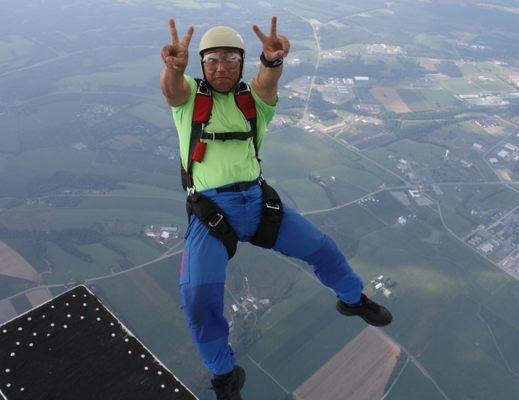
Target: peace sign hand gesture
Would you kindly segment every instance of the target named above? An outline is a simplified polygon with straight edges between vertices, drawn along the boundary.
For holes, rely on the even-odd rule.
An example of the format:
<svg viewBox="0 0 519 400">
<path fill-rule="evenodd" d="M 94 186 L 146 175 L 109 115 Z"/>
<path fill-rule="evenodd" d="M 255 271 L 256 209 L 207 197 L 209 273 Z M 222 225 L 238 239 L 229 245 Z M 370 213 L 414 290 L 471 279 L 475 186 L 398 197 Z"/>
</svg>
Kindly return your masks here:
<svg viewBox="0 0 519 400">
<path fill-rule="evenodd" d="M 194 29 L 191 25 L 182 41 L 180 43 L 175 25 L 175 21 L 172 17 L 169 21 L 170 27 L 171 44 L 164 46 L 161 52 L 161 56 L 167 68 L 173 70 L 183 73 L 188 65 L 188 49 Z"/>
<path fill-rule="evenodd" d="M 281 57 L 286 57 L 289 51 L 290 45 L 289 41 L 286 36 L 277 34 L 277 16 L 272 16 L 271 21 L 269 36 L 266 36 L 260 29 L 257 25 L 253 25 L 253 29 L 259 39 L 262 43 L 263 47 L 263 52 L 265 57 L 268 61 L 272 61 L 277 59 Z"/>
</svg>

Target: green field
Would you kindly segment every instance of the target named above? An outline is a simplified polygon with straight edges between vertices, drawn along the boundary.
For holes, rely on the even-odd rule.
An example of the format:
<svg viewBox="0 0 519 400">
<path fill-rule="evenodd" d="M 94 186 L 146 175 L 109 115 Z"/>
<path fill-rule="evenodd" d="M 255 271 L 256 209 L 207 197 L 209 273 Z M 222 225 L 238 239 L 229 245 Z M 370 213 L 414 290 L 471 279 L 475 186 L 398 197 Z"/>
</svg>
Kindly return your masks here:
<svg viewBox="0 0 519 400">
<path fill-rule="evenodd" d="M 102 91 L 104 87 L 108 86 L 112 87 L 125 87 L 139 85 L 148 85 L 152 82 L 158 82 L 158 78 L 160 74 L 161 66 L 156 56 L 147 56 L 134 61 L 124 61 L 113 64 L 109 68 L 114 72 L 98 72 L 87 74 L 66 77 L 58 80 L 55 84 L 59 92 L 77 92 L 84 91 L 95 92 Z"/>
<path fill-rule="evenodd" d="M 142 119 L 147 122 L 153 124 L 159 128 L 172 128 L 172 121 L 170 113 L 168 113 L 168 106 L 164 101 L 164 105 L 160 107 L 158 105 L 146 103 L 142 103 L 126 110 L 131 114 Z"/>
<path fill-rule="evenodd" d="M 426 89 L 421 91 L 422 94 L 427 100 L 431 106 L 431 109 L 440 109 L 440 110 L 456 108 L 460 108 L 461 104 L 460 100 L 447 91 L 439 90 L 434 90 Z"/>
<path fill-rule="evenodd" d="M 296 204 L 294 206 L 301 212 L 331 207 L 331 205 L 323 189 L 316 184 L 311 182 L 309 179 L 299 178 L 301 179 L 293 179 L 283 180 L 278 183 L 277 186 L 282 187 L 283 191 L 287 192 Z"/>
<path fill-rule="evenodd" d="M 102 247 L 102 254 L 89 254 L 96 257 L 94 262 L 87 262 L 80 259 L 67 252 L 60 247 L 53 243 L 47 243 L 47 256 L 53 265 L 51 274 L 45 274 L 43 277 L 45 284 L 67 283 L 99 276 L 105 275 L 110 273 L 109 267 L 105 262 L 116 258 L 108 250 Z M 110 257 L 103 259 L 103 256 L 107 257 L 107 252 Z M 99 252 L 100 248 L 93 248 Z"/>
<path fill-rule="evenodd" d="M 487 91 L 495 93 L 503 92 L 514 91 L 513 87 L 509 85 L 499 78 L 492 76 L 486 76 L 482 79 L 473 79 L 473 84 L 481 89 L 481 91 Z"/>
<path fill-rule="evenodd" d="M 135 265 L 139 265 L 154 259 L 164 252 L 165 248 L 161 249 L 147 238 L 133 238 L 121 236 L 108 236 L 108 241 L 114 245 L 120 250 L 125 253 L 125 257 Z"/>
<path fill-rule="evenodd" d="M 141 233 L 142 225 L 160 224 L 165 225 L 186 223 L 185 204 L 184 202 L 161 199 L 118 197 L 102 197 L 92 198 L 84 197 L 80 205 L 76 207 L 51 207 L 44 205 L 26 205 L 11 209 L 6 213 L 0 214 L 0 221 L 6 228 L 20 230 L 57 230 L 77 228 L 89 228 L 98 222 L 105 226 L 105 233 L 123 233 L 136 235 Z"/>
<path fill-rule="evenodd" d="M 22 60 L 26 59 L 30 54 L 34 46 L 33 42 L 21 36 L 13 35 L 8 35 L 2 39 L 5 39 L 0 42 L 0 64 L 8 63 L 13 68 L 23 65 L 24 63 Z"/>
<path fill-rule="evenodd" d="M 442 400 L 444 398 L 431 382 L 420 371 L 412 362 L 410 362 L 400 377 L 387 398 L 389 400 L 414 400 L 418 399 L 425 400 Z"/>
<path fill-rule="evenodd" d="M 450 78 L 448 79 L 442 79 L 441 82 L 444 87 L 449 90 L 459 95 L 474 95 L 480 93 L 479 87 L 474 84 L 469 83 L 467 79 L 463 78 Z"/>
<path fill-rule="evenodd" d="M 13 114 L 9 114 L 5 113 L 5 114 L 0 115 L 0 126 L 2 126 L 2 145 L 0 151 L 0 173 L 5 165 L 5 153 L 13 153 L 19 150 L 19 140 L 18 133 L 17 118 Z"/>
</svg>

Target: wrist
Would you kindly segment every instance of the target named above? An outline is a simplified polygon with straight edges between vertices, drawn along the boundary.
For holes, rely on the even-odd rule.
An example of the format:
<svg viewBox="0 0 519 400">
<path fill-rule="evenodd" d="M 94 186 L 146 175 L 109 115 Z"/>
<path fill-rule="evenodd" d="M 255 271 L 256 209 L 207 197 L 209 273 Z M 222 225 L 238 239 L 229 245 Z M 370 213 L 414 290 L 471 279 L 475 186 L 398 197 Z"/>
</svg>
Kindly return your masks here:
<svg viewBox="0 0 519 400">
<path fill-rule="evenodd" d="M 274 68 L 278 67 L 283 64 L 283 57 L 280 57 L 273 60 L 267 60 L 263 52 L 262 52 L 260 56 L 260 60 L 263 65 L 268 68 Z"/>
</svg>

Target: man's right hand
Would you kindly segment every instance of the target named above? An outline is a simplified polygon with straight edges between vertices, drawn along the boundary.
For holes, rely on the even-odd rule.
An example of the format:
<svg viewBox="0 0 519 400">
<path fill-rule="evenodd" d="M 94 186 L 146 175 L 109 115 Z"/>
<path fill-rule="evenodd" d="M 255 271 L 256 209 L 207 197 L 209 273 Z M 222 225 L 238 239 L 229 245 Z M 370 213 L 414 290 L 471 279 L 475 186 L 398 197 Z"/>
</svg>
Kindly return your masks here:
<svg viewBox="0 0 519 400">
<path fill-rule="evenodd" d="M 170 27 L 171 44 L 164 46 L 161 53 L 162 58 L 167 68 L 183 74 L 188 64 L 188 49 L 194 30 L 192 26 L 189 27 L 187 33 L 181 43 L 179 40 L 174 20 L 172 17 L 169 21 Z"/>
</svg>

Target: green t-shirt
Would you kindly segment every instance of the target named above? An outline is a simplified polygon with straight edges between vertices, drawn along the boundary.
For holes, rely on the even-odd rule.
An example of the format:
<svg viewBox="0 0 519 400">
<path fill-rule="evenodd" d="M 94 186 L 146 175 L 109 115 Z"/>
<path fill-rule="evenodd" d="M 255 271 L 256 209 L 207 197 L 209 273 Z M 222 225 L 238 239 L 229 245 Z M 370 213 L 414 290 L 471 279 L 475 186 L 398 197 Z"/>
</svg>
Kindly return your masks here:
<svg viewBox="0 0 519 400">
<path fill-rule="evenodd" d="M 258 177 L 260 172 L 259 164 L 255 156 L 252 138 L 244 141 L 240 140 L 215 141 L 202 139 L 207 145 L 203 162 L 193 162 L 192 172 L 195 187 L 197 191 L 215 188 L 226 184 L 252 180 Z M 212 132 L 246 132 L 250 130 L 248 122 L 236 104 L 234 98 L 234 93 L 223 94 L 213 91 L 213 104 L 212 113 L 205 130 Z M 173 120 L 178 132 L 182 164 L 186 169 L 189 149 L 190 136 L 196 89 L 196 82 L 192 77 L 184 75 L 191 89 L 190 99 L 176 107 L 171 107 Z M 275 105 L 269 105 L 259 98 L 255 92 L 251 90 L 255 103 L 257 118 L 258 149 L 261 148 L 267 126 L 275 115 Z"/>
</svg>

